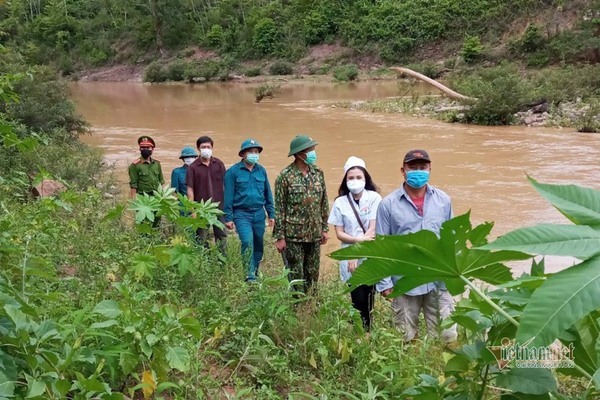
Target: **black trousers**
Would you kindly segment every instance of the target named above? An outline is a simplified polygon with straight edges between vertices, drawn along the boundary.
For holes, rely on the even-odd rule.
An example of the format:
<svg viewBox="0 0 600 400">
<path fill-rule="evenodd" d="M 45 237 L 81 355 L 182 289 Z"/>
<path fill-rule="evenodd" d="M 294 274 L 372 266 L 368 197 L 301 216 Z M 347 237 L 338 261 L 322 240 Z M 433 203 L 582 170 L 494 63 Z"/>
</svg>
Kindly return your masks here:
<svg viewBox="0 0 600 400">
<path fill-rule="evenodd" d="M 225 254 L 226 246 L 227 231 L 218 227 L 213 225 L 213 226 L 206 229 L 198 228 L 196 232 L 197 242 L 207 247 L 209 246 L 208 239 L 209 229 L 212 228 L 216 243 L 218 247 L 222 254 Z M 225 223 L 225 216 L 219 216 L 218 218 L 221 223 Z"/>
<path fill-rule="evenodd" d="M 360 313 L 364 329 L 367 331 L 369 331 L 371 327 L 371 313 L 373 309 L 374 305 L 375 295 L 375 285 L 360 285 L 350 293 L 352 301 L 353 307 L 359 311 Z"/>
</svg>

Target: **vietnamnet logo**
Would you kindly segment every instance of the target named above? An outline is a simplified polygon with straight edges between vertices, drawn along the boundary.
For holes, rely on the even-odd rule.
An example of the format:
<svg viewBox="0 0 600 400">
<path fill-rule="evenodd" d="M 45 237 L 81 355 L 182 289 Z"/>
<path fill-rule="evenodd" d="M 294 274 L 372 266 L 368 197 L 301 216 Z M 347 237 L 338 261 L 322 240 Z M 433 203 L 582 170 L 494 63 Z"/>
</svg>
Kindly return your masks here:
<svg viewBox="0 0 600 400">
<path fill-rule="evenodd" d="M 574 368 L 574 347 L 572 343 L 566 346 L 557 341 L 549 346 L 535 347 L 530 347 L 533 338 L 522 344 L 516 342 L 507 338 L 502 338 L 500 346 L 487 346 L 487 349 L 494 355 L 501 370 L 514 361 L 514 367 L 519 368 L 547 368 L 551 369 L 560 368 Z"/>
</svg>

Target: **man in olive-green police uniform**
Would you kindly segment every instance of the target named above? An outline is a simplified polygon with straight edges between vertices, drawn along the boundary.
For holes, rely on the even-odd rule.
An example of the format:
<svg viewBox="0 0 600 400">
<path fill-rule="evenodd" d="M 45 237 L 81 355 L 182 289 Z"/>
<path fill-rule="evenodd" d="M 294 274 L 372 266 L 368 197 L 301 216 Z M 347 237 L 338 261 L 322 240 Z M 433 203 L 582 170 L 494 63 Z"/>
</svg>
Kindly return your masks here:
<svg viewBox="0 0 600 400">
<path fill-rule="evenodd" d="M 320 246 L 326 243 L 328 239 L 328 202 L 323 171 L 315 165 L 317 158 L 315 148 L 318 143 L 306 135 L 298 135 L 291 142 L 288 156 L 294 156 L 294 161 L 280 172 L 275 182 L 275 209 L 276 215 L 273 233 L 277 250 L 283 255 L 284 262 L 290 271 L 290 280 L 301 279 L 305 282 L 299 289 L 306 293 L 315 288 L 318 280 L 320 260 Z"/>
<path fill-rule="evenodd" d="M 135 198 L 136 194 L 144 194 L 153 195 L 153 191 L 157 189 L 160 185 L 164 184 L 164 180 L 160 162 L 151 156 L 155 147 L 155 142 L 150 136 L 142 136 L 138 139 L 138 143 L 141 156 L 132 162 L 129 167 L 130 189 L 130 197 Z"/>
</svg>

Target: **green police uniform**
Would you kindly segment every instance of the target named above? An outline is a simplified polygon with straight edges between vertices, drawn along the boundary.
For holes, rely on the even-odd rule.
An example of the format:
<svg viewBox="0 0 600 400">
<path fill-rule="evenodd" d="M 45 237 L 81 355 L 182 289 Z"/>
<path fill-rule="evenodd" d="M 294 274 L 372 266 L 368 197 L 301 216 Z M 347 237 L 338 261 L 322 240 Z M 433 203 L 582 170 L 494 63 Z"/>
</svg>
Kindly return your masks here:
<svg viewBox="0 0 600 400">
<path fill-rule="evenodd" d="M 164 180 L 161 165 L 159 161 L 153 158 L 146 160 L 140 157 L 130 164 L 129 169 L 130 187 L 136 189 L 137 193 L 141 194 L 146 193 L 149 195 L 161 185 L 164 184 Z"/>
<path fill-rule="evenodd" d="M 320 242 L 323 232 L 328 231 L 328 202 L 323 171 L 315 166 L 308 166 L 308 172 L 305 176 L 293 162 L 281 171 L 275 182 L 275 200 L 276 220 L 273 235 L 276 240 L 285 239 L 287 247 L 284 253 L 284 260 L 290 270 L 290 279 L 304 279 L 304 291 L 307 292 L 318 280 L 320 260 Z"/>
</svg>

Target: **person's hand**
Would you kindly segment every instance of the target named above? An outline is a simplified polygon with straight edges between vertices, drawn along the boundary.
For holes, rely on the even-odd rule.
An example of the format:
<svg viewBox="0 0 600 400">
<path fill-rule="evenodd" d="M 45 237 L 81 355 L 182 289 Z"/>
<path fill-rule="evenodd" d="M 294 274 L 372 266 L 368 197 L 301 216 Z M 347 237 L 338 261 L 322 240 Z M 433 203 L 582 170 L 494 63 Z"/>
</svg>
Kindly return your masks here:
<svg viewBox="0 0 600 400">
<path fill-rule="evenodd" d="M 329 238 L 328 232 L 323 231 L 322 234 L 320 242 L 321 246 L 322 245 L 326 244 Z"/>
<path fill-rule="evenodd" d="M 233 230 L 234 228 L 234 224 L 231 220 L 231 222 L 225 222 L 225 225 L 228 230 Z"/>
<path fill-rule="evenodd" d="M 357 238 L 357 242 L 371 241 L 375 239 L 375 234 L 371 233 L 369 233 L 362 236 L 358 237 Z"/>
<path fill-rule="evenodd" d="M 349 260 L 348 263 L 348 270 L 351 274 L 352 273 L 356 270 L 358 264 L 357 260 Z"/>
<path fill-rule="evenodd" d="M 286 248 L 286 244 L 285 239 L 280 239 L 275 242 L 275 245 L 279 253 L 282 253 Z"/>
<path fill-rule="evenodd" d="M 275 220 L 271 218 L 269 219 L 268 220 L 268 227 L 272 228 L 274 225 Z"/>
<path fill-rule="evenodd" d="M 392 292 L 393 290 L 393 288 L 388 288 L 390 289 L 387 289 L 381 292 L 381 294 L 382 296 L 387 298 Z"/>
</svg>

